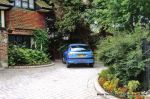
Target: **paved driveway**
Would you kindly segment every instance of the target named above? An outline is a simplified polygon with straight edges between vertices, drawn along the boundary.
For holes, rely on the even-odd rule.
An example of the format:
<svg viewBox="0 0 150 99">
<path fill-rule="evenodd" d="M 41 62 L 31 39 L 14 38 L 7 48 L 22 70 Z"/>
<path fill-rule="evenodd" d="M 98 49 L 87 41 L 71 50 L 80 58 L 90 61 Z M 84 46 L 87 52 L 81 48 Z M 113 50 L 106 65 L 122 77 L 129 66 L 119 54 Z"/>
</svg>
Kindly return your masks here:
<svg viewBox="0 0 150 99">
<path fill-rule="evenodd" d="M 56 61 L 55 65 L 50 67 L 39 68 L 21 69 L 8 69 L 1 71 L 0 72 L 0 99 L 104 99 L 103 97 L 99 96 L 97 96 L 95 90 L 93 86 L 93 77 L 99 73 L 99 71 L 103 69 L 103 66 L 96 64 L 94 68 L 88 68 L 84 67 L 74 68 L 76 67 L 70 68 L 66 68 L 66 65 L 62 64 L 60 61 Z"/>
</svg>

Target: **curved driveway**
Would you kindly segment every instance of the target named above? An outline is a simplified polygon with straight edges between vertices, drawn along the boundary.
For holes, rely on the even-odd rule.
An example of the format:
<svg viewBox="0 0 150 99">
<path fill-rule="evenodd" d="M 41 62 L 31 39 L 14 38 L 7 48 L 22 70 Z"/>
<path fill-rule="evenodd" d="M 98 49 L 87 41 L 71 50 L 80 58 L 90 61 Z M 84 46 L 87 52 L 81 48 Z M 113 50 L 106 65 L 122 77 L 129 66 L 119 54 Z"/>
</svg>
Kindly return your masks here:
<svg viewBox="0 0 150 99">
<path fill-rule="evenodd" d="M 48 67 L 39 68 L 21 69 L 8 69 L 1 71 L 0 72 L 0 99 L 104 99 L 103 97 L 99 96 L 96 95 L 96 92 L 93 85 L 93 79 L 104 67 L 98 64 L 95 65 L 94 68 L 80 67 L 66 68 L 66 65 L 61 63 L 60 61 L 56 61 L 54 66 Z"/>
</svg>

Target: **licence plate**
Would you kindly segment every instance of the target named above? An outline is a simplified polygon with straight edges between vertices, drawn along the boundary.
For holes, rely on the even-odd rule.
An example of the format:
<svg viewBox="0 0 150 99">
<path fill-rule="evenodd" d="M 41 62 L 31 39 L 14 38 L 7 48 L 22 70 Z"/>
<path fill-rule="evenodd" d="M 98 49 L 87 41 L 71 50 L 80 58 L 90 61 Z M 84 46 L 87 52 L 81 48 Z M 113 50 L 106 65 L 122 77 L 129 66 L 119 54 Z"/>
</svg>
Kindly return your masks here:
<svg viewBox="0 0 150 99">
<path fill-rule="evenodd" d="M 83 54 L 78 54 L 78 57 L 85 57 L 87 55 Z"/>
</svg>

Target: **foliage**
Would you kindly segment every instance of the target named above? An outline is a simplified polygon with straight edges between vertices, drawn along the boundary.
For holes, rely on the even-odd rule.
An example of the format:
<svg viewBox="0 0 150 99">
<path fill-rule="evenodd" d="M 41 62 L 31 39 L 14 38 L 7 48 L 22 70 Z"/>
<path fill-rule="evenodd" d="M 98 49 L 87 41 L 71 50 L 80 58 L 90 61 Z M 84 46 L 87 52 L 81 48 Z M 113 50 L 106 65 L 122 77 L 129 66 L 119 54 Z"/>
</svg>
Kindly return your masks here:
<svg viewBox="0 0 150 99">
<path fill-rule="evenodd" d="M 119 83 L 119 79 L 117 78 L 116 77 L 113 73 L 112 75 L 112 71 L 110 67 L 109 69 L 104 70 L 103 69 L 99 75 L 99 80 L 100 86 L 101 84 L 104 88 L 106 90 L 110 92 L 112 92 L 117 88 Z"/>
<path fill-rule="evenodd" d="M 93 0 L 92 4 L 92 8 L 88 10 L 87 11 L 86 15 L 87 19 L 91 24 L 95 24 L 101 26 L 109 26 L 111 28 L 116 28 L 117 30 L 121 28 L 124 30 L 132 30 L 134 28 L 134 24 L 135 24 L 142 20 L 140 19 L 143 18 L 141 17 L 150 19 L 150 11 L 149 13 L 150 8 L 148 4 L 150 3 L 150 1 L 148 0 Z"/>
<path fill-rule="evenodd" d="M 110 92 L 113 92 L 115 88 L 116 89 L 117 88 L 119 79 L 117 78 L 113 78 L 112 80 L 103 82 L 103 85 L 104 89 Z"/>
<path fill-rule="evenodd" d="M 102 70 L 100 74 L 99 72 L 99 76 L 107 79 L 107 74 L 109 74 L 109 70 L 107 68 L 106 70 Z"/>
<path fill-rule="evenodd" d="M 49 42 L 48 33 L 46 31 L 42 30 L 34 30 L 33 33 L 33 37 L 36 44 L 35 45 L 35 49 L 44 51 L 45 53 L 48 49 Z"/>
<path fill-rule="evenodd" d="M 142 52 L 141 41 L 142 43 L 142 38 L 145 38 L 148 32 L 145 31 L 145 33 L 142 32 L 137 29 L 131 34 L 121 35 L 117 35 L 113 37 L 109 37 L 103 41 L 99 46 L 98 44 L 98 49 L 96 53 L 97 53 L 97 58 L 99 61 L 103 61 L 105 65 L 110 67 L 113 68 L 114 71 L 116 76 L 121 80 L 122 84 L 127 84 L 128 80 L 137 79 L 138 79 L 137 77 L 144 69 L 145 60 L 143 60 Z"/>
<path fill-rule="evenodd" d="M 57 19 L 56 24 L 55 22 L 57 29 L 58 27 L 58 32 L 64 33 L 69 32 L 71 32 L 75 30 L 75 27 L 80 18 L 80 14 L 78 14 L 78 12 L 72 10 L 74 9 L 70 8 L 70 10 L 65 9 L 65 13 L 63 17 L 61 18 L 63 19 Z"/>
<path fill-rule="evenodd" d="M 106 80 L 110 80 L 114 78 L 115 76 L 116 78 L 115 74 L 112 73 L 111 68 L 105 70 L 104 71 L 103 69 L 99 75 L 99 77 L 105 78 Z"/>
<path fill-rule="evenodd" d="M 120 79 L 116 78 L 111 79 L 113 80 L 107 81 L 103 84 L 104 89 L 110 92 L 113 92 L 115 88 L 116 89 L 118 86 L 119 80 Z"/>
<path fill-rule="evenodd" d="M 127 86 L 129 90 L 129 92 L 131 92 L 136 91 L 136 90 L 140 84 L 139 81 L 134 80 L 130 80 L 132 81 L 129 81 Z"/>
<path fill-rule="evenodd" d="M 138 89 L 140 85 L 139 81 L 135 80 L 131 80 L 127 82 L 129 83 L 126 85 L 121 85 L 120 83 L 120 79 L 115 77 L 115 76 L 110 79 L 105 79 L 108 77 L 105 75 L 110 74 L 111 74 L 112 70 L 109 69 L 111 68 L 104 70 L 99 74 L 99 80 L 98 78 L 99 83 L 105 90 L 111 94 L 116 96 L 122 99 L 134 99 L 138 97 L 140 97 L 140 99 L 144 99 L 141 93 L 142 92 L 137 92 L 137 88 Z"/>
<path fill-rule="evenodd" d="M 11 47 L 10 49 L 9 47 L 8 54 L 9 54 L 8 58 L 9 62 L 8 60 L 10 66 L 19 65 L 31 65 L 44 64 L 50 62 L 49 58 L 48 57 L 44 52 L 36 50 L 29 49 L 25 48 Z"/>
<path fill-rule="evenodd" d="M 58 50 L 63 53 L 63 52 L 67 50 L 68 46 L 68 44 L 64 44 L 61 46 L 60 47 Z"/>
<path fill-rule="evenodd" d="M 124 87 L 120 87 L 113 90 L 115 91 L 113 93 L 119 97 L 122 98 L 126 97 L 127 90 L 128 89 Z"/>
<path fill-rule="evenodd" d="M 139 81 L 134 80 L 130 80 L 132 81 L 129 81 L 127 86 L 128 90 L 128 98 L 131 99 L 135 99 L 135 98 L 136 93 L 139 97 L 140 94 L 138 92 L 138 94 L 133 91 L 136 91 L 140 84 Z"/>
<path fill-rule="evenodd" d="M 107 81 L 103 84 L 103 88 L 108 91 L 109 91 L 108 88 L 110 84 L 111 81 Z"/>
<path fill-rule="evenodd" d="M 67 33 L 74 32 L 76 26 L 78 22 L 80 22 L 84 20 L 84 14 L 86 7 L 83 3 L 82 0 L 52 0 L 52 2 L 53 2 L 55 6 L 54 7 L 58 10 L 55 10 L 56 14 L 56 21 L 55 25 L 59 33 Z"/>
<path fill-rule="evenodd" d="M 98 81 L 101 86 L 107 81 L 107 79 L 103 77 L 99 77 Z"/>
</svg>

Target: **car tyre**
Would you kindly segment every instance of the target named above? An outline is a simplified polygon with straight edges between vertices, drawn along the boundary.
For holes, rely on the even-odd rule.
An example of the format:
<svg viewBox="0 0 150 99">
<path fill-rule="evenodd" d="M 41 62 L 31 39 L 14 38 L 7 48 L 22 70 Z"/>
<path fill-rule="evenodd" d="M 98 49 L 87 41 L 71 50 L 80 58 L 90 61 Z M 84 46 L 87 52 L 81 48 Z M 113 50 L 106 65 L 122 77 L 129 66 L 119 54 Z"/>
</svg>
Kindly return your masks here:
<svg viewBox="0 0 150 99">
<path fill-rule="evenodd" d="M 91 67 L 94 67 L 94 64 L 92 63 L 88 65 Z"/>
<path fill-rule="evenodd" d="M 67 64 L 67 68 L 70 68 L 71 66 L 71 64 Z"/>
</svg>

